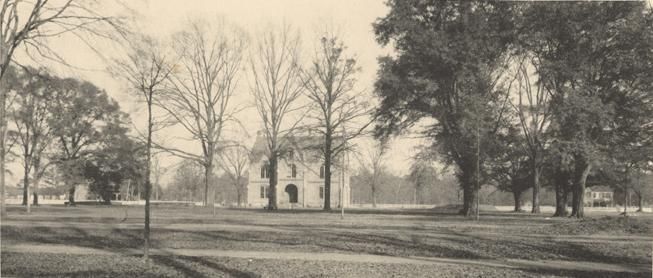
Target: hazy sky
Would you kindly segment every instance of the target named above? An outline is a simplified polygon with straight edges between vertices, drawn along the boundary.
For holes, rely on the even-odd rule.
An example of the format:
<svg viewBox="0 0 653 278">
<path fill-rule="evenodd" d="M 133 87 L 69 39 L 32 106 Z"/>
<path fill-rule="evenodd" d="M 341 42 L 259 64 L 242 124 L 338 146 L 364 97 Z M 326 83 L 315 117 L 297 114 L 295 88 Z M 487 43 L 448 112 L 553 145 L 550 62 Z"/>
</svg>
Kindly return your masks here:
<svg viewBox="0 0 653 278">
<path fill-rule="evenodd" d="M 316 29 L 326 23 L 339 27 L 346 43 L 349 53 L 356 55 L 358 63 L 362 70 L 358 75 L 358 90 L 370 95 L 377 68 L 377 57 L 390 53 L 392 49 L 383 49 L 375 41 L 372 24 L 377 19 L 388 12 L 383 0 L 330 1 L 288 0 L 256 0 L 252 1 L 202 0 L 185 1 L 177 0 L 126 1 L 136 13 L 135 17 L 143 32 L 160 37 L 168 37 L 173 33 L 180 30 L 189 19 L 200 18 L 210 20 L 220 17 L 243 28 L 255 40 L 255 34 L 268 24 L 279 24 L 285 21 L 300 30 L 303 42 L 303 57 L 306 62 L 311 53 L 311 44 L 316 38 Z M 54 49 L 69 61 L 75 68 L 52 66 L 60 75 L 84 78 L 107 90 L 110 95 L 119 102 L 123 109 L 130 114 L 136 127 L 143 128 L 145 121 L 144 112 L 137 103 L 138 97 L 129 93 L 123 82 L 115 78 L 106 72 L 107 63 L 72 35 L 51 40 Z M 388 162 L 394 173 L 405 174 L 417 140 L 403 139 L 393 142 Z M 261 126 L 256 112 L 252 108 L 241 114 L 241 119 L 253 136 Z M 252 103 L 246 72 L 239 80 L 237 102 Z M 105 46 L 100 42 L 91 42 L 94 46 L 102 51 L 104 56 L 110 58 L 120 53 L 116 50 Z M 198 150 L 197 143 L 172 140 L 172 144 L 183 144 L 182 148 L 189 150 Z M 183 129 L 161 130 L 159 137 L 169 138 L 169 134 L 182 134 Z M 173 158 L 164 158 L 162 164 L 168 166 L 179 160 Z M 107 11 L 123 13 L 119 6 L 106 6 Z M 364 141 L 360 144 L 365 147 L 370 140 Z"/>
</svg>

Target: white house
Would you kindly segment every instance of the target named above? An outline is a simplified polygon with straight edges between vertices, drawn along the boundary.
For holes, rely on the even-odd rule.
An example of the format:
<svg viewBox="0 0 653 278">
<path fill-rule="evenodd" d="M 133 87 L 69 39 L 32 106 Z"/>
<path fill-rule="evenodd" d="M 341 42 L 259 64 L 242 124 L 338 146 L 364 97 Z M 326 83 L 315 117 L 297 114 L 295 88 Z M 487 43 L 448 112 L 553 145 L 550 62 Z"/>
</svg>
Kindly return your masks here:
<svg viewBox="0 0 653 278">
<path fill-rule="evenodd" d="M 319 137 L 304 136 L 292 138 L 292 142 L 288 142 L 278 166 L 277 203 L 279 208 L 312 207 L 324 207 L 324 165 L 318 151 L 314 146 L 319 143 Z M 264 207 L 268 205 L 269 183 L 269 170 L 267 144 L 265 138 L 259 133 L 253 146 L 250 158 L 249 182 L 247 188 L 247 205 L 253 207 Z M 341 198 L 343 206 L 348 207 L 350 198 L 349 175 L 346 171 L 342 171 L 342 159 L 338 158 L 332 165 L 331 184 L 331 208 L 341 207 Z M 343 196 L 339 196 L 342 188 Z"/>
</svg>

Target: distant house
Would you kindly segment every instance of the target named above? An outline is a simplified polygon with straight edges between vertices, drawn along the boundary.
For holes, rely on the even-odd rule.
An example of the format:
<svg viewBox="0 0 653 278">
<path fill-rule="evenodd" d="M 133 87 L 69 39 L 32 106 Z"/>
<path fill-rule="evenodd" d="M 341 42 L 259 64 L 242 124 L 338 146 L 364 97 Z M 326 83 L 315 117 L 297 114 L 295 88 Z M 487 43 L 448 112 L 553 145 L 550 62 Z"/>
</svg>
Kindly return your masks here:
<svg viewBox="0 0 653 278">
<path fill-rule="evenodd" d="M 286 148 L 283 155 L 279 160 L 278 166 L 277 203 L 279 208 L 306 207 L 323 207 L 325 198 L 324 181 L 325 169 L 319 150 L 314 146 L 319 146 L 320 138 L 313 136 L 294 137 L 290 142 L 285 142 Z M 260 131 L 251 150 L 250 160 L 249 181 L 247 187 L 247 205 L 254 207 L 263 207 L 268 205 L 270 169 L 267 154 L 267 142 Z M 342 167 L 336 167 L 343 159 L 337 158 L 331 168 L 331 207 L 335 208 L 340 206 L 340 194 L 342 181 L 344 180 L 343 203 L 345 207 L 349 205 L 350 196 L 349 173 L 341 171 Z"/>
<path fill-rule="evenodd" d="M 614 206 L 614 194 L 613 190 L 609 187 L 605 186 L 594 186 L 592 187 L 587 187 L 585 191 L 585 205 L 592 207 L 610 207 Z"/>
</svg>

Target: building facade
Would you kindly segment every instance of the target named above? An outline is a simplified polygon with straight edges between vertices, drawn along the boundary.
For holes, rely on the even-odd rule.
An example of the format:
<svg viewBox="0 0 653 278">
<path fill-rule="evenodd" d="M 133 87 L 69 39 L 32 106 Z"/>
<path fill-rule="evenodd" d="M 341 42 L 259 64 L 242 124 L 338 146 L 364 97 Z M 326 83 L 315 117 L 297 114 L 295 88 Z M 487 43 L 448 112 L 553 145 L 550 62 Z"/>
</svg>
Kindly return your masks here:
<svg viewBox="0 0 653 278">
<path fill-rule="evenodd" d="M 324 164 L 315 150 L 309 147 L 310 142 L 315 142 L 317 138 L 304 137 L 295 138 L 294 142 L 290 143 L 279 160 L 277 172 L 278 181 L 276 191 L 278 208 L 316 208 L 323 207 L 325 195 L 324 184 Z M 247 187 L 247 204 L 251 207 L 264 207 L 268 205 L 270 192 L 269 179 L 270 175 L 265 138 L 259 135 L 252 149 L 252 154 L 250 158 L 249 175 L 249 181 Z M 348 207 L 350 198 L 349 177 L 347 171 L 342 171 L 342 159 L 336 159 L 337 165 L 332 165 L 331 182 L 331 207 L 336 208 L 341 206 Z"/>
<path fill-rule="evenodd" d="M 595 207 L 612 207 L 615 205 L 614 200 L 614 194 L 612 189 L 606 186 L 596 186 L 594 187 L 587 187 L 585 190 L 585 194 L 584 201 L 586 206 Z"/>
</svg>

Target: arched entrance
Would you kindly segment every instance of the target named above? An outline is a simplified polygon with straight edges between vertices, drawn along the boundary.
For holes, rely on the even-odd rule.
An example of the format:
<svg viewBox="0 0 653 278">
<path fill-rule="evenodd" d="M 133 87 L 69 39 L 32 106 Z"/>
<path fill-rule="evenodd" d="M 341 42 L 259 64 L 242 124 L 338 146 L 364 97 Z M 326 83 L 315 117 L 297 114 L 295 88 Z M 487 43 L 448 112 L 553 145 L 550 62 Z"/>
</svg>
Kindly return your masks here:
<svg viewBox="0 0 653 278">
<path fill-rule="evenodd" d="M 285 187 L 285 191 L 288 195 L 288 198 L 290 203 L 297 203 L 298 201 L 298 191 L 297 186 L 296 186 L 293 184 L 289 184 Z"/>
</svg>

